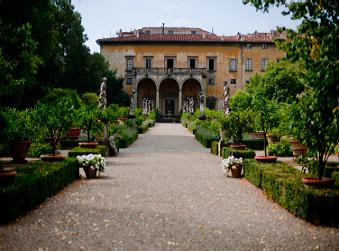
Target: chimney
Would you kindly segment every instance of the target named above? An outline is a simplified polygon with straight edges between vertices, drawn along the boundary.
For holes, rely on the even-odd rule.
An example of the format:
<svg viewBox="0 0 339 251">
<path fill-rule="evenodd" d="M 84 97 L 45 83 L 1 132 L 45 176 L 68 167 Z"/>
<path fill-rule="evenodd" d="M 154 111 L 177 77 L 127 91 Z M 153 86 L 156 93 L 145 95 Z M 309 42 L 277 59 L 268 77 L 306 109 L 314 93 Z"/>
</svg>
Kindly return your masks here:
<svg viewBox="0 0 339 251">
<path fill-rule="evenodd" d="M 162 34 L 166 33 L 165 32 L 164 28 L 165 29 L 164 27 L 165 23 L 162 23 Z"/>
</svg>

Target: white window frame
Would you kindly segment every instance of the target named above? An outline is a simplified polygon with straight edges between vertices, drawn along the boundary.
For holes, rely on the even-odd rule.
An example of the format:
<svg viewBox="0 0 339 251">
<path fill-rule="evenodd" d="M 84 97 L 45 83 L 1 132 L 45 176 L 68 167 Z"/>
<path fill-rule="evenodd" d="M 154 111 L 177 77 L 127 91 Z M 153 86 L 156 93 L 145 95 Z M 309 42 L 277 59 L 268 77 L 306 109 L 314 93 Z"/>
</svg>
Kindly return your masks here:
<svg viewBox="0 0 339 251">
<path fill-rule="evenodd" d="M 253 71 L 253 62 L 252 58 L 246 58 L 245 63 L 245 71 Z"/>
<path fill-rule="evenodd" d="M 236 70 L 237 72 L 237 59 L 233 58 L 231 60 L 230 58 L 229 65 L 229 71 L 235 72 Z"/>
</svg>

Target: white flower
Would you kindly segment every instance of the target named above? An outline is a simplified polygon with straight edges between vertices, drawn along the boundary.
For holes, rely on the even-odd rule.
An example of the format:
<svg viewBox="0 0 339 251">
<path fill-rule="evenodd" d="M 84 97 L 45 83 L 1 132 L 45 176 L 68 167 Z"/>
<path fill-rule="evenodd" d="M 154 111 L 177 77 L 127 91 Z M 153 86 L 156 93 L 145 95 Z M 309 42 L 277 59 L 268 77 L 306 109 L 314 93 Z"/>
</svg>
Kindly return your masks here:
<svg viewBox="0 0 339 251">
<path fill-rule="evenodd" d="M 230 156 L 226 159 L 223 159 L 221 162 L 221 164 L 223 168 L 225 173 L 229 171 L 235 164 L 240 165 L 244 164 L 243 163 L 243 159 L 242 157 L 238 158 L 235 158 L 234 156 Z"/>
<path fill-rule="evenodd" d="M 105 167 L 105 158 L 100 155 L 102 154 L 93 155 L 95 154 L 89 154 L 87 155 L 77 156 L 77 158 L 79 165 L 84 166 L 89 166 L 89 167 L 97 169 L 99 172 L 103 172 Z"/>
</svg>

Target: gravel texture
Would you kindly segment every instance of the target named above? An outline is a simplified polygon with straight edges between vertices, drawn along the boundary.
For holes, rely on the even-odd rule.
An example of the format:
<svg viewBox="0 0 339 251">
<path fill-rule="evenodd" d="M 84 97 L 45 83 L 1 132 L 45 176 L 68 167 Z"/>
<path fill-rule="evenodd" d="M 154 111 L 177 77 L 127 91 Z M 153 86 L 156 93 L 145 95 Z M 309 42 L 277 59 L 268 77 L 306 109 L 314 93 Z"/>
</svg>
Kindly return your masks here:
<svg viewBox="0 0 339 251">
<path fill-rule="evenodd" d="M 209 150 L 200 145 L 188 131 L 179 124 L 157 124 L 127 149 L 122 149 L 118 157 L 108 158 L 106 170 L 99 179 L 91 180 L 83 179 L 75 182 L 31 212 L 12 223 L 0 226 L 0 250 L 215 250 L 339 250 L 339 229 L 312 225 L 295 217 L 276 204 L 266 199 L 262 192 L 244 179 L 224 178 L 219 158 L 210 154 Z"/>
</svg>

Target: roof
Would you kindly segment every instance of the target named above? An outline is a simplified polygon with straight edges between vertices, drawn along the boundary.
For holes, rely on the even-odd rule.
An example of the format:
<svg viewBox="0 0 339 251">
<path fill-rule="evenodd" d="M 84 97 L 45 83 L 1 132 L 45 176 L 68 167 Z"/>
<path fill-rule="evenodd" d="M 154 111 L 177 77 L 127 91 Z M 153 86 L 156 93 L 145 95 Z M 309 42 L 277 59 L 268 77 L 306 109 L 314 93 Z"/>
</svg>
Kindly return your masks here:
<svg viewBox="0 0 339 251">
<path fill-rule="evenodd" d="M 214 34 L 210 33 L 190 34 L 182 33 L 184 34 L 167 34 L 165 33 L 147 34 L 143 32 L 147 27 L 131 32 L 119 33 L 120 35 L 116 37 L 98 39 L 96 42 L 100 45 L 105 44 L 139 43 L 199 43 L 273 43 L 274 38 L 285 38 L 284 34 L 275 32 L 263 33 L 256 32 L 252 34 L 239 34 L 232 36 L 221 36 Z M 193 28 L 176 28 L 179 29 L 188 29 L 192 30 Z"/>
</svg>

